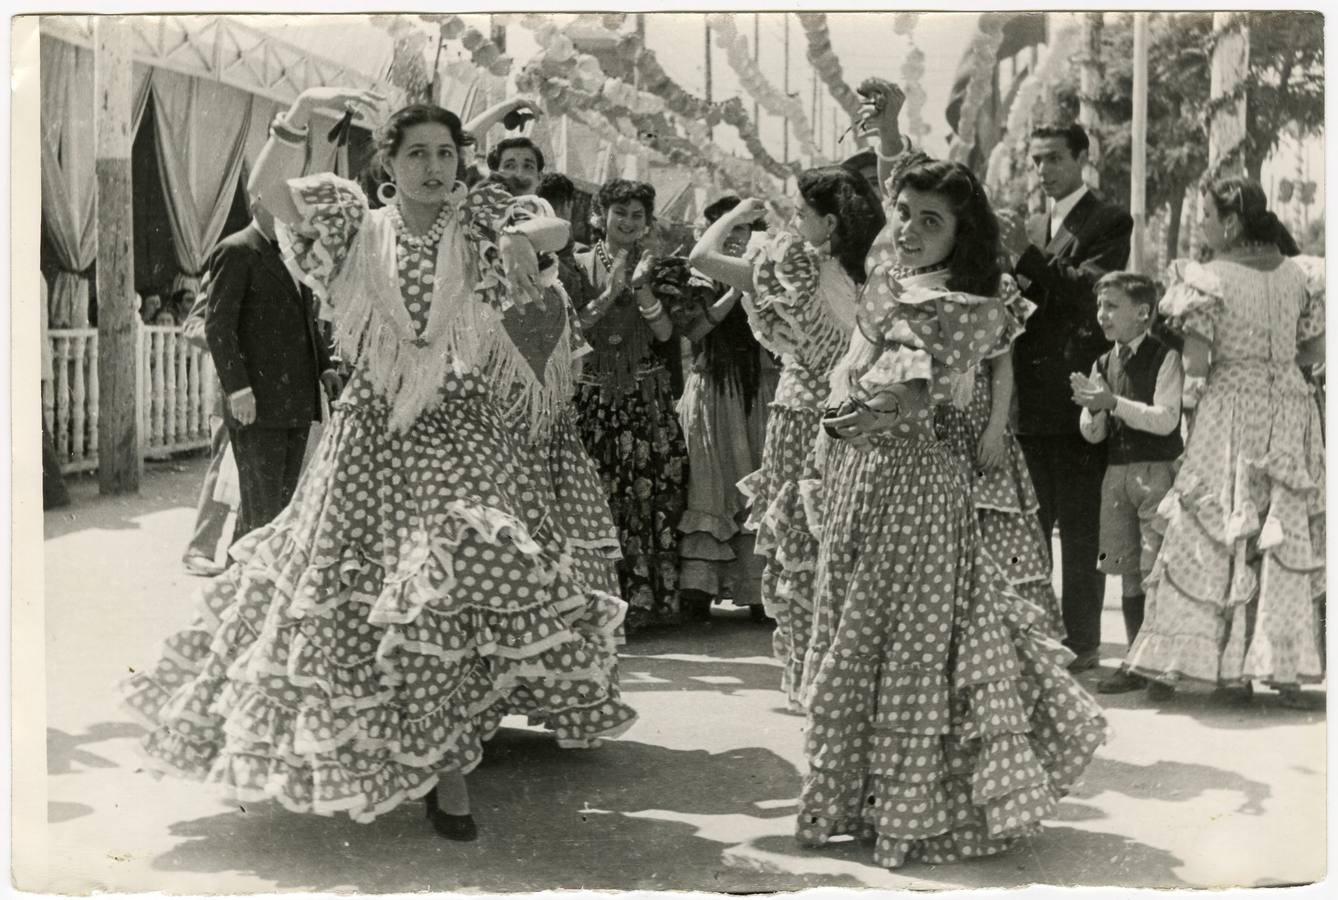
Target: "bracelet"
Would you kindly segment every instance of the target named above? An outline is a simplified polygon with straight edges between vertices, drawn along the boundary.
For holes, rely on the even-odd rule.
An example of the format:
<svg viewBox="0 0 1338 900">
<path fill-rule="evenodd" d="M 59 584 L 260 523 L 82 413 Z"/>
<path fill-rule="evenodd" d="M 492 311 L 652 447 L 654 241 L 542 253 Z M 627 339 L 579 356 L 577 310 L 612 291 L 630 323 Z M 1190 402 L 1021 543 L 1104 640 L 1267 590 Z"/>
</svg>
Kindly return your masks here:
<svg viewBox="0 0 1338 900">
<path fill-rule="evenodd" d="M 271 136 L 280 141 L 292 145 L 305 145 L 309 129 L 307 128 L 298 129 L 289 124 L 284 116 L 280 114 L 275 117 L 271 124 L 269 129 Z"/>
<path fill-rule="evenodd" d="M 876 418 L 892 416 L 895 420 L 902 417 L 902 407 L 901 400 L 893 390 L 880 392 L 879 396 L 886 395 L 891 396 L 896 404 L 896 408 L 892 410 L 877 410 L 869 406 L 867 401 L 858 393 L 852 395 L 850 399 L 851 404 L 859 409 L 870 413 Z"/>
<path fill-rule="evenodd" d="M 875 154 L 879 160 L 891 163 L 912 150 L 910 141 L 906 137 L 902 136 L 901 141 L 901 147 L 897 153 L 890 155 L 883 154 L 879 148 L 875 148 Z"/>
<path fill-rule="evenodd" d="M 656 300 L 654 305 L 648 308 L 639 306 L 639 311 L 643 318 L 648 322 L 653 321 L 663 316 L 665 312 L 663 305 L 659 300 Z"/>
</svg>

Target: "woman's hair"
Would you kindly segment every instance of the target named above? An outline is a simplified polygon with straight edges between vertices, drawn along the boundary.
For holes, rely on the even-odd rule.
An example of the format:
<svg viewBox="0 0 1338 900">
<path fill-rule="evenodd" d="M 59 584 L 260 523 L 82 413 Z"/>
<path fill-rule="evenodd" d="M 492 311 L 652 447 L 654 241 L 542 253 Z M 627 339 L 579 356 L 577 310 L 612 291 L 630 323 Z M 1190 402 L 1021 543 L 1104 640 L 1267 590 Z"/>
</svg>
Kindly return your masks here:
<svg viewBox="0 0 1338 900">
<path fill-rule="evenodd" d="M 623 179 L 612 179 L 601 187 L 595 199 L 594 213 L 602 218 L 613 205 L 635 202 L 641 203 L 646 213 L 648 221 L 653 219 L 656 195 L 654 187 L 648 183 Z"/>
<path fill-rule="evenodd" d="M 798 180 L 798 189 L 805 203 L 820 215 L 833 215 L 836 221 L 830 240 L 831 253 L 856 283 L 863 283 L 866 279 L 865 261 L 874 240 L 886 222 L 879 197 L 863 177 L 839 164 L 808 169 L 801 173 Z"/>
<path fill-rule="evenodd" d="M 377 131 L 375 137 L 377 152 L 373 162 L 373 168 L 385 169 L 385 163 L 393 157 L 401 147 L 406 131 L 415 125 L 433 123 L 445 126 L 450 132 L 457 149 L 457 179 L 464 179 L 465 172 L 464 148 L 474 143 L 474 138 L 466 132 L 456 114 L 439 106 L 428 104 L 412 104 L 396 111 Z"/>
<path fill-rule="evenodd" d="M 1248 242 L 1274 244 L 1284 256 L 1294 256 L 1299 254 L 1299 248 L 1290 232 L 1272 211 L 1268 210 L 1266 196 L 1261 186 L 1253 180 L 1238 176 L 1228 176 L 1216 180 L 1205 186 L 1204 193 L 1213 203 L 1219 217 L 1234 213 L 1239 217 L 1242 225 L 1242 238 Z"/>
<path fill-rule="evenodd" d="M 998 291 L 1002 272 L 1000 265 L 1001 251 L 999 226 L 983 187 L 970 169 L 959 163 L 924 158 L 907 166 L 894 174 L 891 194 L 894 204 L 902 189 L 909 188 L 937 195 L 945 200 L 957 221 L 953 248 L 947 259 L 948 280 L 947 287 L 952 290 L 992 297 Z"/>
</svg>

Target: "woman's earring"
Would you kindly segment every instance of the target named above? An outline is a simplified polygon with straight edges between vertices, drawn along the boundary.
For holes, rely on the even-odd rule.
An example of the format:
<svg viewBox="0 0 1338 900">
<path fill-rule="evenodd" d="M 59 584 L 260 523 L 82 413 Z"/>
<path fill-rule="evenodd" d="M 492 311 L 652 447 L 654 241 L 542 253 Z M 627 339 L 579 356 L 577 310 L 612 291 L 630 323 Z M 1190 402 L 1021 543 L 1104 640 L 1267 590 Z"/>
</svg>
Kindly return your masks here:
<svg viewBox="0 0 1338 900">
<path fill-rule="evenodd" d="M 389 206 L 394 204 L 397 194 L 397 189 L 393 181 L 386 181 L 379 185 L 376 191 L 377 197 L 384 206 Z"/>
</svg>

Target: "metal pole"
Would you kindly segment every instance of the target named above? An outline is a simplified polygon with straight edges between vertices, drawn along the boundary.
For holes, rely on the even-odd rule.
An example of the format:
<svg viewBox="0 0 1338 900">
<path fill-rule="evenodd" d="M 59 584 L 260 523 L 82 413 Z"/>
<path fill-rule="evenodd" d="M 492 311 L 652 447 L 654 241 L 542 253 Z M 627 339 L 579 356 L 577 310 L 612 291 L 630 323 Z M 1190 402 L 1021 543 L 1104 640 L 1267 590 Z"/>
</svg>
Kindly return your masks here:
<svg viewBox="0 0 1338 900">
<path fill-rule="evenodd" d="M 1148 38 L 1147 12 L 1134 12 L 1133 53 L 1132 113 L 1131 132 L 1130 213 L 1133 220 L 1133 232 L 1131 244 L 1130 267 L 1133 272 L 1145 273 L 1146 189 L 1147 142 Z"/>
</svg>

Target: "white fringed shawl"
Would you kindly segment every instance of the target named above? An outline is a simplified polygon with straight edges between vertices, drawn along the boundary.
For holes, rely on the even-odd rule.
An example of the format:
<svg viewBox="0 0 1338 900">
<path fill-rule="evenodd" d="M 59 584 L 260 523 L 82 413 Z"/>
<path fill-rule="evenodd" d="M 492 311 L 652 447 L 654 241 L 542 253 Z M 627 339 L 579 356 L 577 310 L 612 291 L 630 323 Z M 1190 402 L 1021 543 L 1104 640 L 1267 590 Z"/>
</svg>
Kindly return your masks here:
<svg viewBox="0 0 1338 900">
<path fill-rule="evenodd" d="M 523 425 L 532 441 L 548 430 L 557 411 L 573 393 L 572 352 L 567 316 L 563 316 L 562 332 L 547 359 L 542 377 L 536 374 L 507 331 L 502 316 L 512 306 L 498 272 L 480 272 L 480 248 L 473 246 L 458 211 L 448 220 L 438 247 L 430 307 L 424 331 L 417 335 L 400 290 L 395 229 L 385 209 L 368 210 L 338 276 L 329 285 L 328 296 L 322 296 L 334 321 L 334 345 L 343 358 L 352 360 L 366 373 L 374 389 L 390 403 L 389 428 L 405 433 L 425 410 L 436 404 L 448 377 L 473 372 L 487 380 L 508 424 Z M 567 301 L 550 288 L 546 302 Z"/>
</svg>

